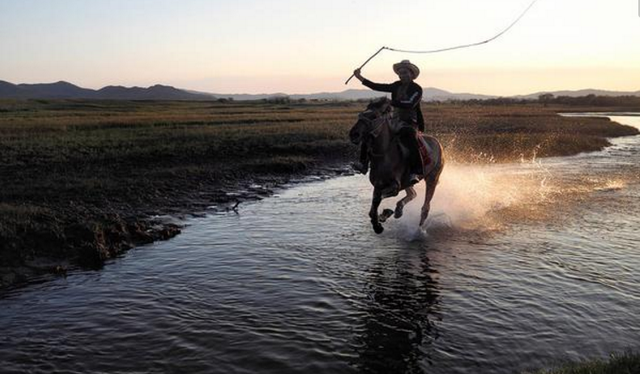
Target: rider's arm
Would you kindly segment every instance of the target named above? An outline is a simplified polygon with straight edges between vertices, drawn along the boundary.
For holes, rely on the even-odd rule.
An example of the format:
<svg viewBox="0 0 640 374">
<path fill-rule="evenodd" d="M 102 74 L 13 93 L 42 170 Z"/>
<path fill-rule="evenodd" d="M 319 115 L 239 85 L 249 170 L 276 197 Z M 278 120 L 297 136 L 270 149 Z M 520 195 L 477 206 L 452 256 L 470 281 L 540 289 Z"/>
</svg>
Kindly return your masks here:
<svg viewBox="0 0 640 374">
<path fill-rule="evenodd" d="M 394 88 L 394 84 L 382 84 L 373 82 L 367 79 L 362 79 L 362 84 L 371 89 L 376 91 L 385 92 L 393 92 Z"/>
<path fill-rule="evenodd" d="M 362 84 L 376 91 L 387 92 L 392 93 L 395 87 L 394 84 L 382 84 L 373 82 L 365 78 L 361 75 L 361 69 L 359 68 L 355 70 L 354 71 L 354 75 L 356 78 L 362 82 Z"/>
<path fill-rule="evenodd" d="M 404 108 L 409 109 L 414 108 L 419 105 L 422 97 L 422 89 L 419 85 L 415 85 L 412 90 L 412 92 L 408 93 L 408 98 L 405 100 L 392 100 L 392 106 L 400 108 Z"/>
</svg>

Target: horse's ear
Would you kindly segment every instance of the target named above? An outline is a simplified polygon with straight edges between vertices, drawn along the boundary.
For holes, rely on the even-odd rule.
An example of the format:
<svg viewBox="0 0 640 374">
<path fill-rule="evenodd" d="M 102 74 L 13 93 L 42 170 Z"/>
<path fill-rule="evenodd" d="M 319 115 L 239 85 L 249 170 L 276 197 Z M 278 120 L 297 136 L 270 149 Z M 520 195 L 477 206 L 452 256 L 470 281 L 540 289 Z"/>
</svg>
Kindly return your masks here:
<svg viewBox="0 0 640 374">
<path fill-rule="evenodd" d="M 367 103 L 366 109 L 369 110 L 375 109 L 376 104 L 376 100 L 375 99 L 371 99 L 368 104 Z"/>
<path fill-rule="evenodd" d="M 390 100 L 386 97 L 382 97 L 371 99 L 366 109 L 370 109 L 378 111 L 382 113 L 386 112 L 389 109 L 390 105 Z"/>
<path fill-rule="evenodd" d="M 385 97 L 381 104 L 380 109 L 381 112 L 384 113 L 388 112 L 391 108 L 391 101 L 387 98 Z"/>
</svg>

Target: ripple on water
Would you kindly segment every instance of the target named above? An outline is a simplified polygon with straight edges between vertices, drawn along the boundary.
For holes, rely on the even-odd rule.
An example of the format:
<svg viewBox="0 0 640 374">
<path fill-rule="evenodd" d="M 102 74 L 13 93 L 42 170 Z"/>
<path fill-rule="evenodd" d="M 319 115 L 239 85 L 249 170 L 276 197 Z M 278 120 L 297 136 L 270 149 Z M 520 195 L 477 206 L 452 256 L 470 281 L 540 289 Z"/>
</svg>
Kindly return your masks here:
<svg viewBox="0 0 640 374">
<path fill-rule="evenodd" d="M 353 176 L 295 186 L 263 201 L 241 205 L 239 214 L 217 214 L 192 221 L 185 233 L 169 241 L 134 249 L 99 272 L 82 272 L 5 295 L 0 304 L 0 355 L 6 371 L 63 372 L 182 372 L 225 373 L 348 372 L 510 373 L 539 367 L 562 360 L 606 355 L 611 351 L 637 346 L 640 326 L 632 311 L 640 309 L 638 236 L 640 199 L 638 137 L 614 139 L 614 146 L 594 154 L 507 165 L 447 165 L 432 205 L 432 214 L 425 228 L 418 228 L 419 201 L 407 207 L 403 220 L 387 222 L 383 235 L 373 235 L 367 217 L 370 187 L 365 177 Z"/>
</svg>

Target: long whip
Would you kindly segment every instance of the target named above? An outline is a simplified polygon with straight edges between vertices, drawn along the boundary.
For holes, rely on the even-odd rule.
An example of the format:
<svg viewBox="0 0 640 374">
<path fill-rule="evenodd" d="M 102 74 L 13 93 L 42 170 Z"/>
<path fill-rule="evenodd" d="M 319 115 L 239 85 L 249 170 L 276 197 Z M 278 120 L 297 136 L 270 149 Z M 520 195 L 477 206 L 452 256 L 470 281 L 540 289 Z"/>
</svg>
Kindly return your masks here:
<svg viewBox="0 0 640 374">
<path fill-rule="evenodd" d="M 533 6 L 538 0 L 533 0 L 523 12 L 506 28 L 494 36 L 488 39 L 482 41 L 466 44 L 443 48 L 428 50 L 407 50 L 394 48 L 383 46 L 363 63 L 358 69 L 361 69 L 369 62 L 381 52 L 384 50 L 389 50 L 389 51 L 406 53 L 425 54 L 436 53 L 472 47 L 486 44 L 498 38 L 504 34 L 520 21 L 523 17 Z M 345 85 L 354 77 L 354 73 L 346 80 Z"/>
</svg>

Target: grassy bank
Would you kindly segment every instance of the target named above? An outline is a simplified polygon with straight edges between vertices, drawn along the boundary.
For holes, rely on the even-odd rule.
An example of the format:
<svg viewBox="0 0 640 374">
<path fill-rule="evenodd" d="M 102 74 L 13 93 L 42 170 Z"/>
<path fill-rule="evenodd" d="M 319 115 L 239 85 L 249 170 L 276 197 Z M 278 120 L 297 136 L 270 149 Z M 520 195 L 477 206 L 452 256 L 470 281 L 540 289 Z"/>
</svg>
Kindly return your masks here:
<svg viewBox="0 0 640 374">
<path fill-rule="evenodd" d="M 341 164 L 355 158 L 357 148 L 349 143 L 346 135 L 363 103 L 299 103 L 282 105 L 263 103 L 81 101 L 0 101 L 0 285 L 10 284 L 40 272 L 63 272 L 68 263 L 96 267 L 134 245 L 176 235 L 180 228 L 150 219 L 155 215 L 200 211 L 213 204 L 233 204 L 238 197 L 227 193 L 240 189 L 245 191 L 243 198 L 257 198 L 270 193 L 270 189 L 293 176 L 324 172 L 328 166 Z M 521 160 L 539 156 L 567 155 L 600 149 L 608 144 L 607 137 L 635 134 L 637 130 L 602 119 L 558 117 L 554 112 L 559 109 L 537 106 L 478 106 L 426 105 L 423 109 L 430 131 L 443 141 L 449 160 L 461 162 Z"/>
<path fill-rule="evenodd" d="M 425 117 L 431 131 L 439 137 L 447 149 L 447 158 L 462 162 L 473 162 L 477 160 L 491 160 L 499 162 L 505 162 L 524 159 L 528 160 L 534 157 L 567 156 L 579 153 L 599 150 L 610 144 L 605 138 L 637 134 L 637 129 L 613 123 L 605 118 L 591 118 L 563 117 L 556 114 L 568 108 L 556 106 L 547 108 L 532 104 L 533 105 L 480 106 L 433 105 L 425 108 Z M 582 108 L 586 111 L 592 108 Z"/>
<path fill-rule="evenodd" d="M 536 372 L 536 374 L 635 374 L 640 373 L 640 355 L 633 353 L 624 353 L 622 354 L 614 354 L 607 360 L 595 360 L 584 362 L 566 364 L 558 368 Z"/>
</svg>

